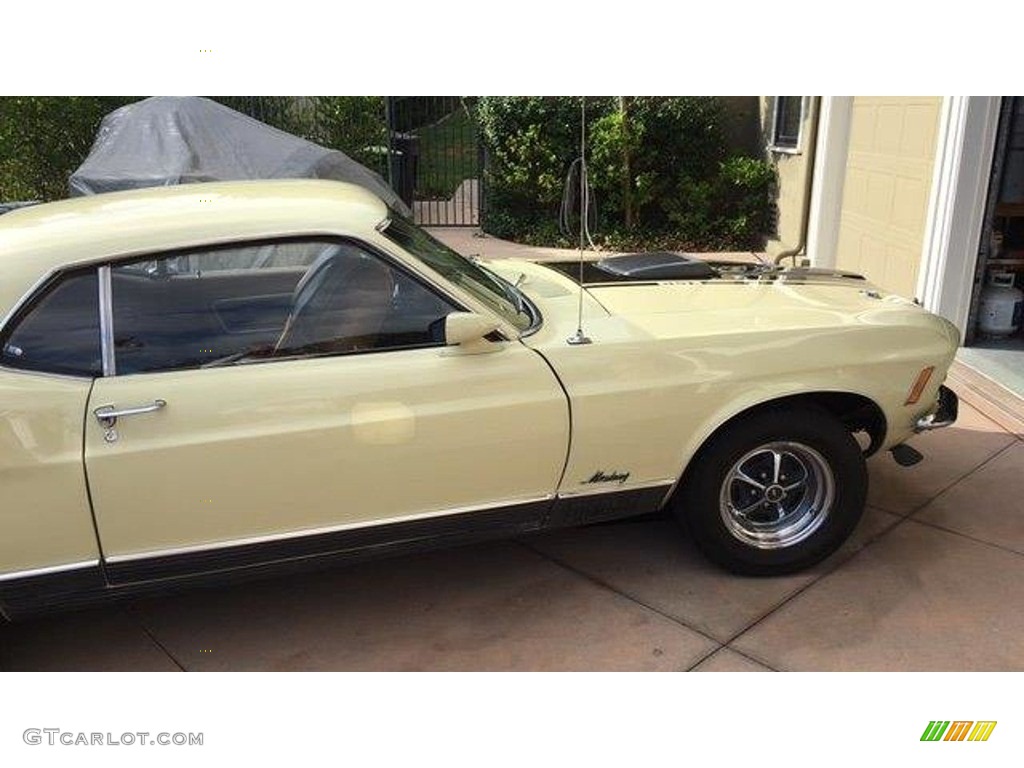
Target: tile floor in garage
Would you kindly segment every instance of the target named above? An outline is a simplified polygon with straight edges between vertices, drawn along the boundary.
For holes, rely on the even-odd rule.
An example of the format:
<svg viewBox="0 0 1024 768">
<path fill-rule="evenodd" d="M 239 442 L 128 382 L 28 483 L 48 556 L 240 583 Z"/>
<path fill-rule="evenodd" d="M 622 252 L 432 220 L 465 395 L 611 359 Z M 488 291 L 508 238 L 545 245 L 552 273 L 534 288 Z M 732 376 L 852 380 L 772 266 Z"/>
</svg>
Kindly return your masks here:
<svg viewBox="0 0 1024 768">
<path fill-rule="evenodd" d="M 1019 431 L 1008 430 L 962 399 L 960 417 L 954 427 L 919 436 L 912 442 L 927 458 L 914 468 L 899 468 L 887 454 L 870 459 L 869 507 L 856 533 L 836 555 L 808 572 L 783 578 L 755 579 L 731 576 L 706 563 L 670 520 L 649 518 L 384 560 L 305 575 L 138 601 L 129 605 L 55 616 L 0 628 L 0 670 L 653 670 L 738 671 L 799 670 L 1024 670 L 1024 445 Z"/>
</svg>

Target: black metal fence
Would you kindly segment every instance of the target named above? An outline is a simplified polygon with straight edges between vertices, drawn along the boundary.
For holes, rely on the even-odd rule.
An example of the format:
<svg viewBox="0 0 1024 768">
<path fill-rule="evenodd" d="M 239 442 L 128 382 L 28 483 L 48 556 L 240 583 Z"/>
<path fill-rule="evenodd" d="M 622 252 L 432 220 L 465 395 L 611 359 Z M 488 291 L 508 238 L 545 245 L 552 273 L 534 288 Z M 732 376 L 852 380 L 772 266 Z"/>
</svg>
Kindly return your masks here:
<svg viewBox="0 0 1024 768">
<path fill-rule="evenodd" d="M 394 97 L 385 97 L 385 111 L 391 139 L 391 182 L 396 191 L 411 203 L 417 223 L 430 226 L 480 226 L 483 199 L 482 146 L 472 112 L 473 101 L 471 97 L 428 96 L 424 97 Z"/>
<path fill-rule="evenodd" d="M 483 203 L 482 145 L 472 113 L 473 97 L 424 96 L 356 97 L 287 97 L 250 96 L 246 97 L 216 97 L 222 102 L 257 119 L 330 148 L 338 149 L 382 175 L 413 210 L 417 223 L 430 226 L 480 226 Z"/>
<path fill-rule="evenodd" d="M 385 179 L 389 178 L 388 157 L 388 129 L 385 117 L 385 97 L 318 96 L 314 97 L 234 96 L 213 98 L 232 108 L 282 130 L 329 148 L 341 151 L 367 167 L 381 174 Z"/>
</svg>

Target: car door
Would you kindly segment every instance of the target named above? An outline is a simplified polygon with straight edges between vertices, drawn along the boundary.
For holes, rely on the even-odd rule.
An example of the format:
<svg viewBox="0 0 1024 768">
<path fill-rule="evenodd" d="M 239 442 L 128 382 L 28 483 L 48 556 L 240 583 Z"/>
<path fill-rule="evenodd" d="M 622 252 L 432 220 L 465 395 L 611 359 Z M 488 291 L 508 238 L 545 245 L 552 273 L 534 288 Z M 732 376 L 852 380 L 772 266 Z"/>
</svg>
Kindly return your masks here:
<svg viewBox="0 0 1024 768">
<path fill-rule="evenodd" d="M 445 316 L 461 307 L 366 245 L 320 238 L 242 245 L 162 255 L 100 269 L 110 304 L 104 377 L 96 380 L 89 401 L 85 440 L 85 461 L 97 528 L 111 581 L 126 581 L 310 555 L 367 544 L 367 530 L 388 524 L 382 539 L 428 535 L 429 524 L 472 526 L 477 519 L 499 524 L 502 515 L 539 515 L 557 487 L 568 445 L 568 409 L 563 391 L 542 358 L 517 341 L 495 341 L 487 354 L 465 354 L 444 345 L 440 332 Z"/>
<path fill-rule="evenodd" d="M 82 471 L 82 419 L 93 380 L 100 368 L 98 291 L 95 270 L 86 269 L 58 276 L 46 282 L 14 315 L 0 335 L 0 599 L 9 604 L 18 600 L 11 579 L 55 568 L 67 573 L 85 571 L 98 565 L 97 542 L 89 511 L 87 491 Z"/>
</svg>

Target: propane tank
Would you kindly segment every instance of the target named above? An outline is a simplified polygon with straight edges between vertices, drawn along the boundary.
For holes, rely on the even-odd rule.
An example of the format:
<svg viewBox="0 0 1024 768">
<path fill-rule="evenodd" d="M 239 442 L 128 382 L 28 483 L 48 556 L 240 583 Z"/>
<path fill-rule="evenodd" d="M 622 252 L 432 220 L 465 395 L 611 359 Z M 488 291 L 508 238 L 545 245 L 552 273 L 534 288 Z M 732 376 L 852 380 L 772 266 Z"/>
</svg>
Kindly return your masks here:
<svg viewBox="0 0 1024 768">
<path fill-rule="evenodd" d="M 1012 335 L 1020 329 L 1024 312 L 1024 292 L 1014 287 L 1014 273 L 991 273 L 988 282 L 981 295 L 979 319 L 979 329 L 984 335 L 1000 337 Z"/>
</svg>

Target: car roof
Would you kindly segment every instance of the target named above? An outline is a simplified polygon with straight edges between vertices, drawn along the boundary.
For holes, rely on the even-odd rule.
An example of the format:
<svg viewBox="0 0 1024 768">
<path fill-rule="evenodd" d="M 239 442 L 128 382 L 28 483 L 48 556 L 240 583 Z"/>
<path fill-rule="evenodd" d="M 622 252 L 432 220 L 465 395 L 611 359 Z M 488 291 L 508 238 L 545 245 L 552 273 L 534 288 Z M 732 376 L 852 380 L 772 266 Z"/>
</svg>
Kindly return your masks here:
<svg viewBox="0 0 1024 768">
<path fill-rule="evenodd" d="M 0 216 L 0 319 L 7 314 L 13 306 L 34 284 L 57 269 L 123 256 L 208 244 L 286 235 L 319 234 L 366 236 L 388 216 L 385 204 L 371 192 L 351 183 L 326 180 L 291 179 L 209 182 L 100 194 L 22 208 Z"/>
</svg>

